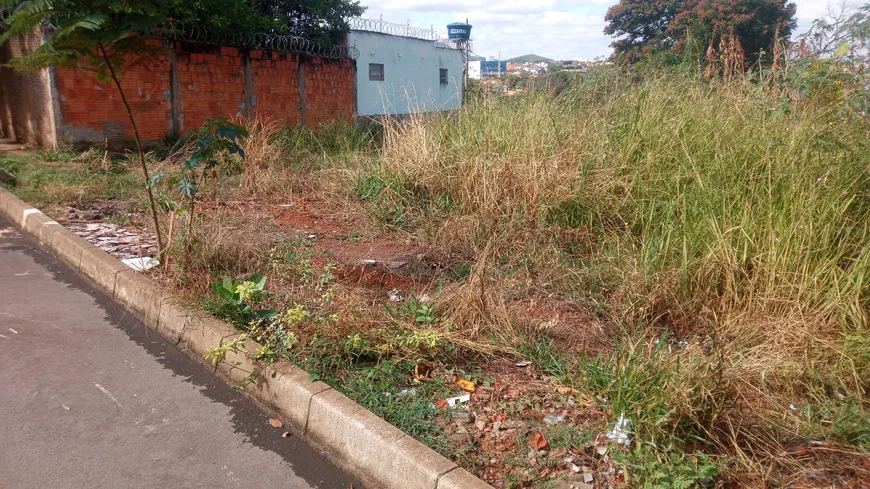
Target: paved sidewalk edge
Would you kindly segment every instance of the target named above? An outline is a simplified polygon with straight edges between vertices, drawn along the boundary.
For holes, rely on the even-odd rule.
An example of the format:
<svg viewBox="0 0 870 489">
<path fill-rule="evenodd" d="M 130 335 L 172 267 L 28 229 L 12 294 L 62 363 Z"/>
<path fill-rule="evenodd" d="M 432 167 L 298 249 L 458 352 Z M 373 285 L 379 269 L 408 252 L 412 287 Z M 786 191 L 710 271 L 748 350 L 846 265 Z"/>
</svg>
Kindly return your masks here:
<svg viewBox="0 0 870 489">
<path fill-rule="evenodd" d="M 335 460 L 373 489 L 492 489 L 489 485 L 431 449 L 407 435 L 334 389 L 319 381 L 311 382 L 306 372 L 283 360 L 266 366 L 243 353 L 228 352 L 226 359 L 217 366 L 217 373 L 232 383 L 243 383 L 247 393 L 274 411 Z M 171 294 L 148 278 L 137 273 L 112 256 L 86 241 L 8 191 L 0 187 L 0 214 L 38 241 L 46 249 L 138 317 L 150 328 L 201 358 L 207 351 L 239 335 L 238 330 L 204 312 L 185 307 Z M 254 371 L 260 372 L 253 384 L 242 382 Z"/>
</svg>

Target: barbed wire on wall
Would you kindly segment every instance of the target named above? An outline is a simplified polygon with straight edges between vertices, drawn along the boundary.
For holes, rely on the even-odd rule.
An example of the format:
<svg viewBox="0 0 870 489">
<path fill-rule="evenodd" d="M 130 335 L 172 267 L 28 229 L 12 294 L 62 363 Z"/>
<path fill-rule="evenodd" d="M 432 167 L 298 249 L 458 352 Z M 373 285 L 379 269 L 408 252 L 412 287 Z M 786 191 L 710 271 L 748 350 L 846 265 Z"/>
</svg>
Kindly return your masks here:
<svg viewBox="0 0 870 489">
<path fill-rule="evenodd" d="M 462 49 L 462 46 L 456 41 L 441 36 L 438 31 L 431 29 L 426 29 L 408 24 L 400 24 L 388 22 L 379 19 L 357 18 L 349 18 L 348 23 L 351 30 L 371 32 L 412 38 L 431 41 L 435 42 L 437 47 L 452 49 Z"/>
<path fill-rule="evenodd" d="M 345 45 L 324 43 L 296 36 L 267 33 L 214 32 L 192 26 L 188 26 L 176 21 L 166 27 L 155 29 L 155 34 L 165 40 L 193 42 L 206 44 L 291 53 L 299 53 L 323 58 L 336 59 L 355 59 L 360 55 L 357 48 Z M 6 9 L 0 9 L 0 30 L 8 28 L 5 20 L 10 11 Z M 46 20 L 41 25 L 47 29 L 52 30 L 57 29 L 50 21 Z"/>
<path fill-rule="evenodd" d="M 359 55 L 358 49 L 352 46 L 325 43 L 297 36 L 268 33 L 218 32 L 176 22 L 157 30 L 157 34 L 166 40 L 183 41 L 251 49 L 259 49 L 279 52 L 298 53 L 330 59 L 357 59 Z M 435 29 L 426 29 L 406 24 L 397 24 L 377 19 L 351 18 L 347 20 L 351 30 L 365 31 L 432 41 L 439 47 L 451 49 L 463 49 L 456 41 L 442 37 Z M 4 16 L 0 16 L 0 29 L 2 26 Z"/>
<path fill-rule="evenodd" d="M 373 32 L 405 37 L 408 37 L 432 41 L 440 41 L 438 34 L 434 29 L 426 29 L 406 24 L 397 24 L 377 19 L 359 18 L 351 18 L 347 20 L 351 30 L 355 30 Z"/>
<path fill-rule="evenodd" d="M 158 30 L 159 35 L 167 40 L 193 42 L 206 44 L 289 53 L 299 53 L 323 58 L 336 59 L 356 59 L 359 55 L 358 49 L 347 45 L 329 44 L 296 36 L 262 33 L 216 32 L 185 25 L 179 22 L 174 22 L 171 26 Z"/>
</svg>

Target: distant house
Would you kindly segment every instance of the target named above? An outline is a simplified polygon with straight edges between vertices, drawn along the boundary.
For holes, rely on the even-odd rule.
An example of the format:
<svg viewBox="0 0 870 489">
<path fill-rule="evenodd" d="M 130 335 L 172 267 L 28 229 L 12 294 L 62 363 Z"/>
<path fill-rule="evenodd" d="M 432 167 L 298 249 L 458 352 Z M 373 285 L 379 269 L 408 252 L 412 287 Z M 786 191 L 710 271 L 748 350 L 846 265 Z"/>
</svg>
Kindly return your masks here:
<svg viewBox="0 0 870 489">
<path fill-rule="evenodd" d="M 395 115 L 457 109 L 461 107 L 464 63 L 462 52 L 449 41 L 441 39 L 435 31 L 367 19 L 352 19 L 347 45 L 358 50 L 356 81 L 356 94 L 357 114 L 362 116 Z"/>
<path fill-rule="evenodd" d="M 482 78 L 481 70 L 481 60 L 469 60 L 468 67 L 468 78 L 478 80 Z"/>
</svg>

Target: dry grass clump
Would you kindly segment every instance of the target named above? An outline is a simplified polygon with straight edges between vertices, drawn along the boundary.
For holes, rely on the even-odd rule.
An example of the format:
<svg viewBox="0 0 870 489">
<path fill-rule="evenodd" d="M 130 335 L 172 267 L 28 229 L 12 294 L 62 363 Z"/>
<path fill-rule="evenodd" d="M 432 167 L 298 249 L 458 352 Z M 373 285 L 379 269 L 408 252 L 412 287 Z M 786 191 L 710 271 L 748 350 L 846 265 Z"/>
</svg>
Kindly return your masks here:
<svg viewBox="0 0 870 489">
<path fill-rule="evenodd" d="M 446 219 L 427 230 L 437 243 L 471 250 L 470 242 L 458 243 L 452 236 L 461 235 L 483 241 L 493 234 L 516 233 L 529 228 L 540 228 L 551 209 L 572 197 L 578 184 L 577 158 L 592 159 L 601 119 L 592 117 L 578 123 L 572 130 L 588 136 L 586 144 L 563 146 L 560 128 L 554 126 L 549 104 L 529 102 L 515 107 L 507 100 L 502 106 L 467 111 L 447 120 L 434 120 L 420 116 L 406 121 L 387 123 L 383 148 L 373 172 L 390 177 L 396 184 L 387 189 L 395 200 L 429 199 L 431 206 L 441 206 L 446 212 Z"/>
<path fill-rule="evenodd" d="M 241 162 L 242 183 L 241 187 L 245 190 L 254 193 L 268 193 L 272 190 L 271 185 L 275 180 L 264 176 L 264 172 L 274 169 L 279 162 L 283 155 L 279 146 L 275 143 L 275 139 L 282 126 L 272 118 L 258 116 L 246 121 L 241 121 L 248 128 L 248 137 L 243 140 L 241 146 L 245 153 L 245 157 Z"/>
<path fill-rule="evenodd" d="M 596 241 L 591 259 L 609 262 L 623 278 L 621 286 L 635 297 L 669 297 L 668 310 L 681 303 L 694 310 L 713 300 L 716 312 L 766 309 L 773 317 L 791 309 L 847 319 L 851 325 L 866 325 L 861 275 L 870 265 L 865 240 L 867 210 L 863 206 L 862 187 L 868 185 L 855 150 L 863 142 L 850 140 L 851 130 L 818 125 L 814 118 L 827 119 L 826 115 L 808 112 L 781 119 L 772 119 L 750 94 L 738 89 L 710 93 L 699 84 L 656 81 L 619 95 L 600 106 L 573 106 L 573 99 L 513 98 L 493 107 L 472 107 L 448 120 L 418 118 L 387 130 L 381 157 L 360 170 L 381 180 L 376 206 L 400 205 L 408 215 L 417 212 L 421 218 L 408 224 L 437 242 L 472 251 L 478 243 L 497 236 L 496 251 L 526 249 L 524 245 L 556 229 L 587 230 Z M 440 200 L 446 202 L 443 215 L 433 210 Z"/>
<path fill-rule="evenodd" d="M 494 351 L 494 342 L 503 345 L 515 345 L 519 343 L 519 337 L 510 318 L 503 291 L 497 279 L 492 276 L 492 247 L 490 243 L 477 253 L 475 263 L 466 282 L 449 286 L 439 293 L 436 303 L 443 304 L 438 313 L 450 318 L 450 331 L 453 342 L 461 341 L 461 346 L 486 353 Z M 481 342 L 480 338 L 487 338 L 492 341 Z"/>
<path fill-rule="evenodd" d="M 183 292 L 193 297 L 199 294 L 211 294 L 210 285 L 212 281 L 225 275 L 235 279 L 247 279 L 254 271 L 265 270 L 268 263 L 268 250 L 272 247 L 275 236 L 263 231 L 270 229 L 270 224 L 239 212 L 232 208 L 216 208 L 206 211 L 203 217 L 195 220 L 195 240 L 189 246 L 184 236 L 178 237 L 170 252 L 170 273 L 176 276 L 178 283 L 183 284 Z"/>
</svg>

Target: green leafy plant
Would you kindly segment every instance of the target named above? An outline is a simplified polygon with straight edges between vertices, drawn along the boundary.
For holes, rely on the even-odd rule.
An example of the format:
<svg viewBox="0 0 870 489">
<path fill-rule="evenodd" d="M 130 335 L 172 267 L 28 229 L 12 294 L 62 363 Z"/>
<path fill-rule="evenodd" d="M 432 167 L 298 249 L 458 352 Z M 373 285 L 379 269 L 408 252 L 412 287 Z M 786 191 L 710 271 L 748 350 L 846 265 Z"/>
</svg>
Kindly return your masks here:
<svg viewBox="0 0 870 489">
<path fill-rule="evenodd" d="M 327 263 L 324 267 L 322 274 L 320 276 L 317 291 L 325 290 L 334 279 L 334 275 L 333 273 L 337 266 L 333 263 Z"/>
<path fill-rule="evenodd" d="M 368 356 L 374 353 L 371 343 L 368 339 L 364 338 L 358 333 L 353 334 L 348 336 L 344 343 L 344 352 L 354 359 L 357 360 L 363 357 Z"/>
<path fill-rule="evenodd" d="M 229 320 L 237 324 L 246 324 L 256 318 L 262 318 L 274 315 L 274 311 L 267 309 L 258 309 L 253 306 L 265 299 L 266 295 L 265 291 L 266 277 L 260 274 L 255 274 L 245 281 L 234 281 L 227 277 L 212 283 L 212 289 L 219 299 L 220 303 L 215 312 L 218 316 Z"/>
<path fill-rule="evenodd" d="M 415 349 L 433 349 L 445 343 L 443 336 L 438 331 L 432 330 L 417 330 L 398 335 L 397 340 L 398 345 L 406 348 Z"/>
<path fill-rule="evenodd" d="M 211 362 L 215 366 L 219 363 L 224 362 L 228 353 L 241 351 L 244 347 L 244 341 L 246 338 L 239 336 L 226 343 L 222 342 L 216 347 L 207 351 L 203 356 L 204 359 Z"/>
<path fill-rule="evenodd" d="M 200 187 L 204 184 L 209 172 L 216 174 L 213 170 L 222 165 L 231 164 L 234 155 L 244 159 L 245 154 L 240 142 L 249 135 L 246 127 L 220 119 L 214 119 L 207 122 L 197 133 L 196 149 L 182 165 L 180 177 L 177 182 L 178 194 L 186 201 L 189 214 L 187 242 L 189 246 L 192 241 L 196 202 Z M 152 186 L 164 177 L 161 173 L 156 175 L 150 182 Z"/>
<path fill-rule="evenodd" d="M 341 35 L 349 30 L 348 19 L 362 14 L 367 9 L 355 0 L 261 0 L 252 3 L 258 11 L 266 18 L 273 19 L 276 27 L 279 31 L 303 37 L 328 42 L 336 42 L 342 39 Z"/>
<path fill-rule="evenodd" d="M 432 306 L 428 305 L 422 305 L 417 309 L 416 316 L 416 322 L 422 324 L 432 326 L 439 322 L 439 318 L 435 314 Z"/>
<path fill-rule="evenodd" d="M 632 486 L 645 489 L 686 489 L 699 488 L 709 484 L 719 471 L 718 465 L 706 455 L 702 453 L 687 455 L 673 453 L 663 460 L 658 458 L 653 450 L 642 446 L 634 451 L 627 454 L 618 453 L 613 456 L 616 462 L 624 465 L 628 483 Z"/>
</svg>

